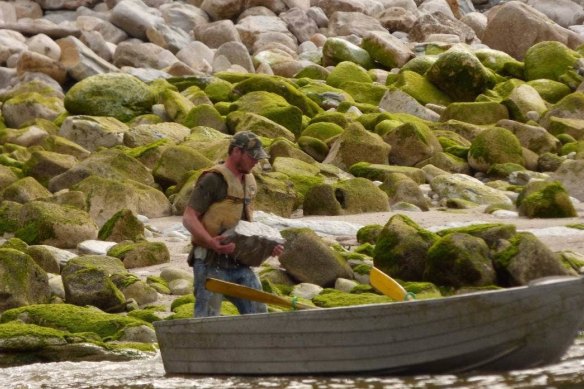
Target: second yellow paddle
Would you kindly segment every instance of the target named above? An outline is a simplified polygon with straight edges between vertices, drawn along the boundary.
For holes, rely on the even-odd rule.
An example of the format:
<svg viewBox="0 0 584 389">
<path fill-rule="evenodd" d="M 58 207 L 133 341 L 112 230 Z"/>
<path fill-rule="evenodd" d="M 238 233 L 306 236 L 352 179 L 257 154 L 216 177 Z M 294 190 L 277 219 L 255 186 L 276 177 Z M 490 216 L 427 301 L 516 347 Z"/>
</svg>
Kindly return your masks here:
<svg viewBox="0 0 584 389">
<path fill-rule="evenodd" d="M 396 281 L 388 275 L 377 268 L 372 266 L 370 274 L 370 282 L 373 287 L 385 295 L 390 297 L 397 301 L 406 301 L 411 300 L 415 298 L 413 294 L 408 292 Z"/>
</svg>

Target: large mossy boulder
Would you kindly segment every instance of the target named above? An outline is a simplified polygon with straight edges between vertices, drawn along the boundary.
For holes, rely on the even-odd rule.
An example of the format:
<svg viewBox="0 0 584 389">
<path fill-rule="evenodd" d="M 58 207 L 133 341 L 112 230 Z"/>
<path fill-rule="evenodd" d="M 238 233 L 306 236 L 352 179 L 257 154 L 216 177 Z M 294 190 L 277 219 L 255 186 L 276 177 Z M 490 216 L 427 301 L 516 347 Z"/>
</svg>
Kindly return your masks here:
<svg viewBox="0 0 584 389">
<path fill-rule="evenodd" d="M 308 190 L 304 198 L 303 207 L 303 211 L 305 215 L 333 215 L 354 214 L 368 212 L 380 212 L 387 211 L 389 207 L 387 195 L 372 182 L 366 178 L 357 178 L 341 181 L 333 185 L 323 184 L 314 186 Z"/>
<path fill-rule="evenodd" d="M 524 161 L 522 147 L 518 139 L 512 132 L 506 129 L 498 127 L 490 127 L 478 134 L 473 140 L 468 153 L 468 159 L 469 165 L 474 169 L 486 173 L 493 164 L 510 163 L 515 163 L 520 165 L 524 165 Z"/>
<path fill-rule="evenodd" d="M 144 239 L 144 225 L 130 209 L 122 209 L 114 214 L 100 229 L 98 233 L 98 239 L 105 241 L 121 242 L 125 240 L 137 241 L 138 240 Z"/>
<path fill-rule="evenodd" d="M 495 284 L 496 280 L 496 275 L 489 256 L 489 248 L 483 239 L 464 233 L 452 233 L 446 235 L 435 242 L 428 250 L 426 266 L 424 273 L 425 280 L 441 286 L 449 286 L 457 288 L 465 286 L 485 286 Z"/>
<path fill-rule="evenodd" d="M 389 69 L 396 68 L 400 68 L 406 64 L 411 59 L 415 56 L 414 52 L 400 39 L 392 35 L 386 31 L 368 31 L 364 36 L 361 46 L 368 52 L 373 60 Z"/>
<path fill-rule="evenodd" d="M 150 170 L 143 164 L 134 158 L 117 149 L 106 149 L 94 153 L 65 172 L 52 178 L 49 182 L 48 188 L 53 192 L 69 188 L 78 183 L 89 176 L 94 175 L 108 179 L 117 180 L 130 179 L 149 186 L 155 187 L 154 179 Z"/>
<path fill-rule="evenodd" d="M 584 117 L 584 93 L 580 91 L 577 91 L 566 96 L 548 109 L 544 114 L 539 122 L 544 128 L 549 129 L 551 120 L 555 117 L 557 118 L 580 119 Z"/>
<path fill-rule="evenodd" d="M 243 95 L 231 105 L 230 110 L 235 111 L 252 112 L 265 117 L 283 126 L 292 132 L 297 138 L 302 128 L 302 120 L 303 112 L 297 107 L 292 105 L 283 97 L 276 93 L 264 91 L 252 91 Z"/>
<path fill-rule="evenodd" d="M 554 253 L 534 235 L 529 232 L 520 232 L 511 238 L 506 246 L 494 254 L 493 261 L 498 277 L 500 284 L 504 286 L 516 286 L 525 285 L 533 280 L 544 277 L 569 275 L 570 273 L 563 265 L 558 255 Z"/>
<path fill-rule="evenodd" d="M 429 182 L 432 189 L 439 197 L 445 201 L 459 199 L 472 202 L 476 204 L 501 204 L 512 205 L 512 200 L 502 192 L 486 185 L 479 180 L 473 177 L 467 175 L 454 173 L 456 174 L 442 174 L 435 177 Z"/>
<path fill-rule="evenodd" d="M 495 85 L 494 76 L 483 66 L 479 60 L 473 53 L 463 50 L 449 50 L 439 56 L 426 73 L 426 77 L 454 101 L 474 101 L 477 96 Z"/>
<path fill-rule="evenodd" d="M 128 125 L 113 117 L 105 116 L 75 115 L 77 116 L 68 116 L 63 122 L 58 135 L 63 137 L 77 144 L 90 151 L 95 151 L 102 147 L 110 148 L 123 144 L 124 135 L 129 129 Z"/>
<path fill-rule="evenodd" d="M 19 227 L 19 223 L 18 219 L 20 211 L 22 204 L 12 201 L 5 200 L 0 203 L 0 234 L 3 234 L 7 232 L 11 233 L 16 231 Z"/>
<path fill-rule="evenodd" d="M 244 80 L 239 82 L 233 87 L 232 94 L 236 99 L 248 93 L 255 91 L 262 91 L 274 93 L 283 97 L 289 104 L 297 107 L 301 110 L 303 114 L 309 117 L 313 117 L 317 114 L 323 111 L 315 102 L 301 92 L 295 85 L 285 78 L 265 75 L 261 75 L 257 74 L 249 77 Z"/>
<path fill-rule="evenodd" d="M 26 92 L 5 100 L 1 108 L 1 113 L 4 121 L 9 128 L 20 128 L 28 122 L 36 118 L 43 118 L 51 121 L 66 113 L 62 98 L 53 96 L 49 96 L 36 92 Z"/>
<path fill-rule="evenodd" d="M 326 308 L 342 307 L 373 304 L 379 304 L 393 302 L 394 300 L 387 296 L 382 296 L 378 294 L 368 292 L 360 293 L 349 293 L 334 289 L 326 289 L 318 295 L 311 299 L 317 307 Z"/>
<path fill-rule="evenodd" d="M 294 211 L 301 202 L 301 198 L 294 188 L 294 184 L 290 177 L 283 173 L 273 172 L 263 172 L 265 173 L 255 175 L 256 181 L 258 188 L 254 203 L 254 209 L 272 213 L 284 217 L 290 217 Z"/>
<path fill-rule="evenodd" d="M 406 123 L 391 130 L 383 136 L 383 140 L 391 146 L 391 151 L 389 154 L 389 163 L 393 165 L 408 166 L 414 166 L 421 161 L 431 157 L 436 153 L 442 151 L 442 147 L 440 143 L 429 127 L 422 123 Z"/>
<path fill-rule="evenodd" d="M 152 187 L 130 179 L 109 179 L 93 175 L 76 184 L 73 188 L 86 194 L 89 207 L 89 213 L 97 225 L 101 226 L 115 214 L 122 209 L 128 209 L 137 214 L 146 216 L 150 218 L 169 216 L 172 214 L 171 205 L 168 199 L 163 192 Z"/>
<path fill-rule="evenodd" d="M 547 104 L 544 99 L 540 96 L 536 89 L 527 84 L 523 84 L 514 88 L 504 100 L 502 103 L 508 108 L 511 119 L 521 122 L 527 122 L 532 114 L 536 113 L 539 118 L 548 108 Z"/>
<path fill-rule="evenodd" d="M 106 273 L 96 268 L 88 268 L 69 273 L 62 276 L 65 293 L 65 301 L 70 304 L 82 306 L 89 305 L 97 307 L 105 311 L 114 312 L 121 312 L 125 310 L 125 297 L 122 292 L 118 289 Z"/>
<path fill-rule="evenodd" d="M 243 131 L 250 131 L 261 137 L 272 138 L 272 139 L 280 137 L 291 141 L 295 141 L 295 134 L 287 128 L 276 122 L 261 115 L 252 112 L 234 111 L 227 115 L 226 120 L 227 127 L 231 133 L 235 133 Z"/>
<path fill-rule="evenodd" d="M 315 164 L 307 163 L 297 159 L 284 157 L 278 157 L 273 162 L 272 167 L 274 172 L 285 174 L 294 185 L 294 189 L 298 196 L 298 200 L 301 201 L 311 187 L 320 184 L 324 182 L 324 178 L 320 173 L 320 168 Z"/>
<path fill-rule="evenodd" d="M 300 282 L 312 283 L 323 287 L 332 286 L 337 278 L 344 278 L 353 279 L 352 270 L 342 255 L 331 248 L 313 231 L 305 228 L 297 229 L 292 228 L 281 231 L 282 235 L 286 240 L 284 253 L 279 258 L 281 264 L 294 279 Z"/>
<path fill-rule="evenodd" d="M 146 325 L 152 327 L 148 323 L 136 318 L 120 315 L 105 313 L 95 309 L 77 306 L 69 304 L 38 304 L 12 309 L 4 312 L 0 320 L 1 323 L 6 323 L 18 320 L 30 324 L 67 331 L 74 334 L 93 333 L 105 341 L 117 340 L 123 335 L 125 328 Z"/>
<path fill-rule="evenodd" d="M 78 243 L 90 239 L 96 239 L 98 231 L 97 226 L 88 213 L 75 207 L 62 205 L 40 201 L 32 201 L 23 205 L 19 214 L 19 224 L 20 228 L 15 232 L 15 236 L 30 244 L 44 244 L 54 246 L 60 248 L 76 248 Z"/>
<path fill-rule="evenodd" d="M 151 112 L 152 106 L 155 102 L 155 95 L 148 85 L 132 75 L 124 73 L 106 73 L 88 77 L 78 82 L 66 93 L 64 101 L 65 107 L 69 113 L 76 115 L 110 116 L 125 122 L 137 116 Z"/>
<path fill-rule="evenodd" d="M 31 157 L 25 163 L 22 169 L 24 174 L 34 178 L 44 186 L 47 186 L 50 179 L 66 171 L 71 168 L 76 164 L 77 160 L 74 156 L 48 151 L 39 150 L 31 152 Z"/>
<path fill-rule="evenodd" d="M 379 188 L 387 194 L 390 206 L 398 203 L 403 202 L 415 205 L 423 211 L 429 211 L 429 201 L 424 195 L 418 183 L 404 174 L 400 173 L 390 173 L 385 178 Z"/>
<path fill-rule="evenodd" d="M 18 250 L 7 248 L 0 248 L 0 297 L 0 313 L 9 309 L 32 304 L 45 304 L 49 302 L 50 296 L 50 292 L 47 273 L 35 263 L 35 261 L 28 255 Z"/>
<path fill-rule="evenodd" d="M 553 218 L 574 217 L 578 216 L 573 204 L 567 191 L 559 181 L 548 182 L 531 180 L 520 194 L 517 200 L 517 204 L 520 215 L 530 218 Z"/>
<path fill-rule="evenodd" d="M 419 281 L 423 279 L 426 266 L 427 250 L 439 239 L 438 235 L 424 229 L 419 226 L 411 219 L 404 215 L 398 214 L 391 217 L 384 226 L 377 239 L 374 252 L 374 263 L 379 269 L 393 277 L 401 279 L 405 281 Z"/>
<path fill-rule="evenodd" d="M 352 62 L 361 66 L 366 69 L 371 68 L 373 63 L 370 54 L 364 49 L 344 39 L 335 37 L 329 37 L 326 41 L 323 47 L 323 64 L 326 66 L 339 64 L 340 63 L 346 61 Z"/>
<path fill-rule="evenodd" d="M 214 163 L 197 150 L 191 147 L 180 145 L 173 145 L 166 148 L 162 153 L 152 172 L 156 182 L 164 188 L 177 184 L 185 174 L 191 171 L 211 167 Z"/>
<path fill-rule="evenodd" d="M 509 112 L 505 106 L 496 102 L 488 101 L 484 102 L 457 102 L 448 105 L 441 115 L 440 120 L 445 122 L 449 120 L 458 120 L 479 125 L 490 124 L 494 124 L 501 120 L 509 118 Z"/>
<path fill-rule="evenodd" d="M 337 64 L 331 71 L 326 80 L 326 83 L 330 86 L 343 89 L 343 84 L 350 81 L 372 84 L 372 80 L 366 69 L 356 63 L 349 61 L 344 61 Z"/>
<path fill-rule="evenodd" d="M 405 175 L 417 183 L 420 184 L 426 183 L 425 173 L 419 168 L 404 166 L 399 166 L 383 164 L 376 164 L 365 162 L 360 162 L 353 165 L 348 169 L 350 173 L 357 177 L 363 177 L 373 181 L 384 181 L 388 175 L 395 173 L 400 173 Z"/>
<path fill-rule="evenodd" d="M 29 176 L 20 179 L 12 183 L 2 190 L 0 194 L 3 200 L 7 201 L 11 201 L 23 204 L 35 200 L 51 196 L 51 192 L 34 178 Z"/>
<path fill-rule="evenodd" d="M 153 242 L 145 241 L 135 242 L 125 241 L 117 244 L 108 250 L 107 255 L 112 257 L 119 258 L 123 263 L 126 269 L 156 265 L 170 262 L 170 254 L 168 249 L 164 242 Z"/>
<path fill-rule="evenodd" d="M 574 67 L 582 56 L 577 52 L 569 48 L 564 44 L 558 41 L 549 40 L 537 43 L 529 48 L 526 53 L 524 59 L 526 80 L 547 79 L 561 82 L 565 81 L 566 73 L 571 70 L 574 71 Z"/>
<path fill-rule="evenodd" d="M 43 327 L 33 324 L 28 324 L 16 321 L 0 324 L 0 353 L 13 353 L 26 352 L 28 353 L 48 347 L 53 346 L 61 346 L 68 343 L 67 337 L 71 334 L 67 332 L 52 328 Z M 0 358 L 0 365 L 2 365 L 2 358 Z"/>
<path fill-rule="evenodd" d="M 345 170 L 354 164 L 360 162 L 366 162 L 376 164 L 387 164 L 390 150 L 390 146 L 382 140 L 379 135 L 369 132 L 359 123 L 350 123 L 343 133 L 338 136 L 330 147 L 329 153 L 323 163 L 329 163 Z"/>
<path fill-rule="evenodd" d="M 471 235 L 485 241 L 489 248 L 496 248 L 500 241 L 501 240 L 510 240 L 516 233 L 516 225 L 511 224 L 483 223 L 481 224 L 476 224 L 468 226 L 448 228 L 438 231 L 437 234 L 442 237 L 451 234 L 459 233 Z"/>
<path fill-rule="evenodd" d="M 411 70 L 402 70 L 394 79 L 388 78 L 388 84 L 405 92 L 417 100 L 420 104 L 425 105 L 430 103 L 439 105 L 448 106 L 451 102 L 451 98 L 445 93 L 440 90 L 425 77 L 423 75 Z"/>
<path fill-rule="evenodd" d="M 171 143 L 179 143 L 189 136 L 191 132 L 190 128 L 178 123 L 168 122 L 164 122 L 160 123 L 146 123 L 133 125 L 124 133 L 123 144 L 128 147 L 134 148 L 142 146 L 146 146 L 153 143 L 164 139 Z"/>
</svg>

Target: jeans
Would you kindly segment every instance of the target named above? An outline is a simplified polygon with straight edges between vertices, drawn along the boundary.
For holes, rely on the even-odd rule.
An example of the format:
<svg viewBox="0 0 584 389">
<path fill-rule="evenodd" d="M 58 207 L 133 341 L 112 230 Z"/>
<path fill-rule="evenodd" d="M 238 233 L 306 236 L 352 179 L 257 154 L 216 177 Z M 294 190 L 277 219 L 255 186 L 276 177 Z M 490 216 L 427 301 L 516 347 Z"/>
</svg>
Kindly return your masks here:
<svg viewBox="0 0 584 389">
<path fill-rule="evenodd" d="M 221 303 L 224 296 L 221 294 L 208 291 L 205 287 L 205 282 L 208 277 L 215 278 L 249 287 L 260 290 L 262 289 L 259 279 L 249 266 L 244 266 L 228 269 L 215 266 L 208 266 L 203 259 L 195 259 L 193 268 L 195 284 L 194 292 L 195 294 L 195 307 L 194 316 L 198 318 L 212 316 L 220 315 Z M 267 308 L 265 304 L 235 297 L 225 296 L 229 301 L 233 303 L 241 314 L 263 313 L 267 312 Z"/>
</svg>

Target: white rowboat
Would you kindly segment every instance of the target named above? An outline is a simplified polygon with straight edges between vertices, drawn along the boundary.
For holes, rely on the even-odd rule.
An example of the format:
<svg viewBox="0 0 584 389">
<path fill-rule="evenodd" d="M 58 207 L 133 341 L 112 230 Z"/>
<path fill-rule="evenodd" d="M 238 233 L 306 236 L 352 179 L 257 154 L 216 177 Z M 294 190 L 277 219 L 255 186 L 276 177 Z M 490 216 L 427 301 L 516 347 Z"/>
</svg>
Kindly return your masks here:
<svg viewBox="0 0 584 389">
<path fill-rule="evenodd" d="M 291 374 L 398 374 L 450 373 L 473 370 L 482 371 L 512 370 L 535 367 L 557 362 L 573 342 L 584 320 L 584 277 L 563 277 L 538 280 L 529 286 L 475 293 L 438 299 L 289 312 L 160 321 L 154 323 L 165 369 L 168 374 L 286 375 Z"/>
</svg>

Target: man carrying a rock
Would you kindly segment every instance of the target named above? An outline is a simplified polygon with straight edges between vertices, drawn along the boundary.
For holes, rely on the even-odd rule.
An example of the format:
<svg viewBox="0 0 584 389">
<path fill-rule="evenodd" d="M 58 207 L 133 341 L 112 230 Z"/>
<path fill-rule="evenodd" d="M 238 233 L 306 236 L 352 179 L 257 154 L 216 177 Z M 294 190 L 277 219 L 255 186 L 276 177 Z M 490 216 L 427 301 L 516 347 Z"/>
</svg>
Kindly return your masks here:
<svg viewBox="0 0 584 389">
<path fill-rule="evenodd" d="M 189 265 L 193 266 L 195 282 L 195 317 L 219 316 L 223 295 L 208 291 L 205 287 L 205 282 L 208 277 L 216 278 L 261 290 L 261 284 L 257 276 L 250 267 L 239 262 L 232 256 L 237 246 L 232 242 L 227 242 L 221 234 L 234 226 L 241 220 L 252 221 L 252 201 L 258 188 L 251 170 L 259 161 L 268 157 L 256 135 L 250 132 L 239 132 L 233 136 L 228 149 L 228 156 L 224 163 L 215 166 L 204 172 L 198 180 L 183 215 L 183 224 L 192 236 L 193 249 L 189 255 Z M 228 297 L 241 314 L 268 312 L 265 304 L 238 298 Z M 272 256 L 279 256 L 283 251 L 283 245 L 276 245 L 272 252 Z"/>
</svg>

